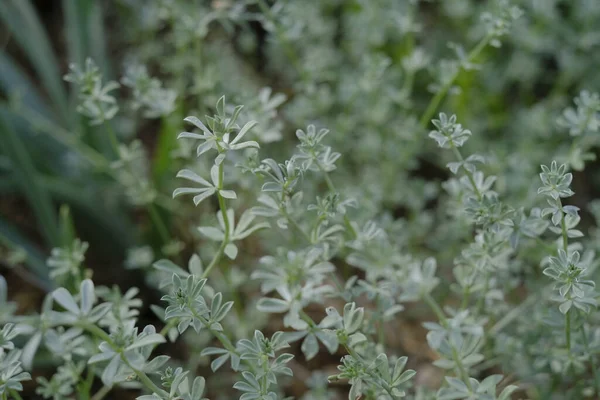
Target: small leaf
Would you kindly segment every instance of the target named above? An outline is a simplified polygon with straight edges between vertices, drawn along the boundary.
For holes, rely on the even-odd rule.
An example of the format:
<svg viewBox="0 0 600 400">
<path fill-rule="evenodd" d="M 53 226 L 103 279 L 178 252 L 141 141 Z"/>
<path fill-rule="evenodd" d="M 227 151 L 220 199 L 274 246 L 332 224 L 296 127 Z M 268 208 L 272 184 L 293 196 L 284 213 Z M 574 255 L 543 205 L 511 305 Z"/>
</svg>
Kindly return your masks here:
<svg viewBox="0 0 600 400">
<path fill-rule="evenodd" d="M 260 311 L 270 313 L 280 313 L 288 311 L 289 307 L 288 303 L 284 300 L 273 298 L 261 298 L 257 304 L 257 309 Z"/>
<path fill-rule="evenodd" d="M 69 292 L 64 288 L 60 288 L 55 290 L 52 294 L 53 299 L 67 310 L 72 313 L 78 315 L 80 311 L 73 297 L 70 292 Z"/>
<path fill-rule="evenodd" d="M 89 314 L 95 301 L 94 284 L 90 279 L 86 279 L 80 284 L 81 307 L 81 311 L 83 315 Z"/>
<path fill-rule="evenodd" d="M 125 349 L 130 350 L 138 348 L 167 342 L 166 340 L 161 334 L 153 333 L 155 334 L 150 334 L 141 338 L 137 340 L 132 344 Z"/>
<path fill-rule="evenodd" d="M 228 243 L 230 244 L 227 244 L 224 250 L 224 251 L 228 258 L 229 258 L 232 260 L 233 260 L 237 257 L 238 251 L 238 249 L 236 245 L 232 243 Z"/>
</svg>

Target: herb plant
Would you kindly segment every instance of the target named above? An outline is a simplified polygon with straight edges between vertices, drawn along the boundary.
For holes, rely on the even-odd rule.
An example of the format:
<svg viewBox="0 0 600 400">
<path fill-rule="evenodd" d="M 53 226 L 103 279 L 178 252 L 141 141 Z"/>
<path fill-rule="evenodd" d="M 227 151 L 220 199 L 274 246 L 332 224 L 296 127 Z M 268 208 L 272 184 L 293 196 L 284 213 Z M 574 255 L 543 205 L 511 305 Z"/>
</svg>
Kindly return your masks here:
<svg viewBox="0 0 600 400">
<path fill-rule="evenodd" d="M 12 203 L 0 201 L 0 251 L 4 273 L 0 277 L 0 399 L 71 399 L 136 398 L 140 400 L 263 399 L 404 399 L 425 400 L 600 399 L 600 332 L 597 291 L 600 206 L 595 152 L 600 144 L 600 97 L 597 93 L 600 4 L 594 1 L 416 1 L 375 0 L 111 1 L 112 8 L 95 1 L 63 2 L 68 66 L 61 66 L 32 3 L 24 0 L 7 0 L 0 7 L 0 18 L 15 42 L 1 52 L 0 172 L 7 183 L 0 190 L 17 199 L 40 233 L 34 236 L 7 212 Z M 128 50 L 121 67 L 106 56 L 105 43 Z M 122 23 L 118 35 L 103 31 L 102 12 Z M 23 282 L 40 295 L 36 305 L 22 304 Z"/>
</svg>

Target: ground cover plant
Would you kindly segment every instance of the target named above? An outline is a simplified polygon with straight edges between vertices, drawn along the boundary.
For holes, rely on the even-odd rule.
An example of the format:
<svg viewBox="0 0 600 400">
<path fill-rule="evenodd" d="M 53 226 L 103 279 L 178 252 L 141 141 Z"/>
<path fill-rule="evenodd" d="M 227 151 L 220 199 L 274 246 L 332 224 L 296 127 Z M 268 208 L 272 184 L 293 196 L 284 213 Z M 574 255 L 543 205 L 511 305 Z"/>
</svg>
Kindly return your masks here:
<svg viewBox="0 0 600 400">
<path fill-rule="evenodd" d="M 0 399 L 138 399 L 142 400 L 259 399 L 410 399 L 421 400 L 600 399 L 600 329 L 596 287 L 600 241 L 600 177 L 596 155 L 600 139 L 600 3 L 593 0 L 558 1 L 276 0 L 133 0 L 44 2 L 7 0 L 0 3 L 2 43 L 0 64 Z"/>
</svg>

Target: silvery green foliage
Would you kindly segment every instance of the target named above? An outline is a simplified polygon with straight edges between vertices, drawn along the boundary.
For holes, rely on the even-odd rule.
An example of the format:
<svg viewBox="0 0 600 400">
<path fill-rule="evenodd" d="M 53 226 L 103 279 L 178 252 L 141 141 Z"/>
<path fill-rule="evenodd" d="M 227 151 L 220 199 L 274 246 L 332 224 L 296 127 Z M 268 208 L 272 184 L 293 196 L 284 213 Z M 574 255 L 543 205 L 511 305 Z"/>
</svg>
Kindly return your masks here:
<svg viewBox="0 0 600 400">
<path fill-rule="evenodd" d="M 440 147 L 445 148 L 451 148 L 462 147 L 472 134 L 470 130 L 462 128 L 462 125 L 457 123 L 455 114 L 449 117 L 444 113 L 440 113 L 439 119 L 432 121 L 437 130 L 432 131 L 429 133 L 429 137 L 435 140 Z M 456 173 L 456 168 L 452 167 L 452 171 Z M 470 166 L 471 170 L 474 167 Z"/>
<path fill-rule="evenodd" d="M 50 276 L 57 282 L 65 283 L 70 279 L 74 279 L 77 283 L 81 281 L 83 276 L 82 264 L 85 259 L 85 254 L 89 246 L 89 244 L 78 239 L 75 239 L 72 244 L 63 248 L 56 248 L 52 249 L 51 254 L 47 261 L 47 265 L 51 269 Z"/>
<path fill-rule="evenodd" d="M 169 115 L 175 108 L 175 104 L 177 97 L 177 93 L 173 90 L 163 88 L 161 83 L 158 79 L 150 77 L 146 67 L 135 63 L 127 66 L 126 71 L 121 81 L 123 85 L 133 90 L 133 97 L 132 108 L 135 110 L 142 110 L 144 118 L 157 118 Z"/>
<path fill-rule="evenodd" d="M 145 395 L 137 397 L 137 400 L 167 400 L 171 399 L 192 400 L 207 400 L 203 396 L 205 389 L 205 379 L 202 377 L 196 377 L 190 384 L 190 380 L 188 376 L 189 371 L 185 371 L 180 367 L 174 369 L 170 367 L 167 367 L 164 372 L 160 372 L 162 384 L 162 386 L 169 390 L 168 393 L 160 394 L 155 393 L 151 395 Z"/>
<path fill-rule="evenodd" d="M 142 246 L 128 249 L 125 265 L 128 268 L 134 269 L 141 268 L 145 268 L 150 266 L 154 260 L 154 253 L 151 246 Z"/>
<path fill-rule="evenodd" d="M 117 180 L 123 187 L 126 195 L 131 204 L 139 206 L 152 204 L 157 196 L 156 190 L 150 178 L 147 155 L 141 141 L 137 140 L 133 140 L 130 144 L 120 144 L 118 148 L 118 159 L 111 164 L 111 168 L 115 171 Z"/>
<path fill-rule="evenodd" d="M 287 98 L 283 93 L 274 93 L 272 87 L 265 87 L 260 89 L 257 95 L 252 94 L 248 99 L 244 101 L 245 109 L 241 118 L 246 121 L 261 121 L 261 129 L 253 132 L 261 143 L 269 143 L 282 140 L 283 136 L 282 132 L 284 127 L 282 122 L 279 117 L 279 109 Z"/>
<path fill-rule="evenodd" d="M 119 84 L 114 81 L 110 81 L 105 84 L 102 81 L 102 76 L 99 69 L 93 60 L 88 58 L 85 63 L 85 67 L 74 64 L 70 64 L 70 72 L 64 76 L 64 80 L 76 85 L 79 93 L 78 96 L 81 101 L 77 108 L 77 111 L 90 119 L 90 125 L 98 125 L 110 120 L 115 116 L 119 109 L 115 97 L 109 93 L 119 88 Z"/>
<path fill-rule="evenodd" d="M 144 269 L 146 284 L 162 294 L 162 303 L 149 305 L 165 328 L 138 323 L 142 301 L 137 288 L 95 287 L 80 271 L 84 247 L 57 250 L 51 260 L 54 282 L 63 287 L 46 297 L 40 314 L 15 318 L 15 304 L 7 301 L 4 279 L 0 279 L 0 320 L 3 324 L 1 347 L 20 356 L 22 368 L 30 369 L 39 350 L 59 366 L 52 377 L 39 379 L 38 393 L 46 398 L 67 398 L 86 389 L 86 373 L 103 385 L 141 390 L 141 400 L 203 399 L 215 380 L 215 395 L 248 399 L 282 399 L 292 372 L 303 381 L 305 368 L 333 356 L 339 363 L 329 385 L 324 372 L 314 374 L 304 399 L 331 398 L 349 391 L 349 399 L 447 399 L 508 400 L 512 394 L 533 399 L 594 398 L 600 334 L 596 321 L 598 230 L 589 231 L 579 208 L 562 203 L 573 194 L 570 169 L 580 171 L 593 159 L 598 142 L 598 95 L 583 90 L 569 107 L 564 92 L 597 86 L 597 26 L 600 10 L 593 1 L 569 2 L 565 14 L 556 1 L 517 2 L 528 14 L 506 1 L 449 0 L 433 4 L 394 0 L 218 1 L 201 4 L 176 0 L 143 2 L 125 0 L 119 5 L 133 9 L 143 29 L 129 34 L 162 39 L 140 43 L 136 56 L 153 72 L 159 67 L 164 86 L 142 67 L 129 68 L 122 83 L 133 90 L 134 104 L 148 119 L 171 114 L 176 101 L 188 123 L 168 163 L 178 172 L 173 202 L 167 204 L 182 242 L 168 238 L 160 249 L 163 258 L 147 269 L 159 251 L 146 246 L 131 249 L 125 265 Z M 133 205 L 148 206 L 160 200 L 162 179 L 155 179 L 141 141 L 120 145 L 112 173 Z M 82 87 L 80 111 L 99 125 L 117 112 L 112 83 L 105 85 L 91 62 L 86 70 L 75 69 L 67 78 Z M 404 334 L 402 324 L 412 320 L 425 321 L 426 339 L 441 377 L 441 388 L 424 389 L 419 378 L 424 356 L 392 340 Z M 550 56 L 560 71 L 551 92 L 532 102 L 529 90 Z M 172 360 L 154 351 L 157 345 L 177 340 L 189 347 L 190 359 Z M 184 269 L 171 260 L 182 250 L 197 252 Z M 248 27 L 258 25 L 266 32 L 262 46 Z M 559 160 L 541 168 L 542 186 L 535 197 L 537 165 Z M 260 51 L 260 78 L 247 64 Z M 441 113 L 431 121 L 448 93 L 446 108 L 460 115 Z M 210 368 L 215 378 L 194 377 L 193 371 Z M 221 392 L 218 382 L 231 380 L 235 390 Z M 293 153 L 285 140 L 295 132 L 297 141 Z M 161 134 L 172 128 L 170 119 L 162 118 Z M 500 94 L 527 87 L 507 101 Z M 11 340 L 15 335 L 24 346 L 20 355 Z M 490 51 L 503 42 L 502 52 Z"/>
<path fill-rule="evenodd" d="M 19 391 L 23 390 L 23 386 L 22 381 L 30 380 L 31 376 L 28 372 L 24 372 L 20 360 L 21 352 L 17 350 L 6 351 L 4 348 L 0 352 L 0 394 L 4 398 L 8 398 L 7 395 L 12 391 Z"/>
</svg>

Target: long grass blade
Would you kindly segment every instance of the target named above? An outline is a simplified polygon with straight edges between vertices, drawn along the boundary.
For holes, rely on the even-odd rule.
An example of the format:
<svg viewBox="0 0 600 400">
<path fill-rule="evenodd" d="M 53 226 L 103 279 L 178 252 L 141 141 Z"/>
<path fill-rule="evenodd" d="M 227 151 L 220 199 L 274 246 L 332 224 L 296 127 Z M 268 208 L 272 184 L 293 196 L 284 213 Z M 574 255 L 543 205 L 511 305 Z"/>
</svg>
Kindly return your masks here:
<svg viewBox="0 0 600 400">
<path fill-rule="evenodd" d="M 24 72 L 21 67 L 17 65 L 9 55 L 0 51 L 0 90 L 8 99 L 12 96 L 17 96 L 20 102 L 19 106 L 21 105 L 32 109 L 48 118 L 52 115 L 49 107 L 47 103 L 28 76 Z"/>
<path fill-rule="evenodd" d="M 31 65 L 35 70 L 62 121 L 68 125 L 71 121 L 68 107 L 66 91 L 62 81 L 59 65 L 50 43 L 48 36 L 30 1 L 26 0 L 1 0 L 0 5 L 0 18 L 27 56 Z"/>
<path fill-rule="evenodd" d="M 0 216 L 0 243 L 11 249 L 20 249 L 24 251 L 26 255 L 25 264 L 28 268 L 42 284 L 46 289 L 50 289 L 52 285 L 49 278 L 48 269 L 46 264 L 45 257 L 41 251 L 28 239 L 22 235 L 19 231 L 6 220 Z"/>
<path fill-rule="evenodd" d="M 27 150 L 23 144 L 19 136 L 8 121 L 5 113 L 0 112 L 0 136 L 3 138 L 0 141 L 0 147 L 11 162 L 14 172 L 23 194 L 27 200 L 36 218 L 47 245 L 52 247 L 58 244 L 60 239 L 59 235 L 55 210 L 51 198 L 40 183 L 38 174 Z"/>
</svg>

